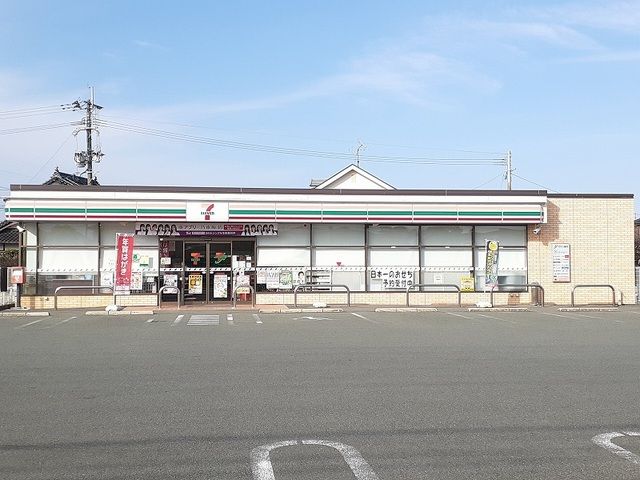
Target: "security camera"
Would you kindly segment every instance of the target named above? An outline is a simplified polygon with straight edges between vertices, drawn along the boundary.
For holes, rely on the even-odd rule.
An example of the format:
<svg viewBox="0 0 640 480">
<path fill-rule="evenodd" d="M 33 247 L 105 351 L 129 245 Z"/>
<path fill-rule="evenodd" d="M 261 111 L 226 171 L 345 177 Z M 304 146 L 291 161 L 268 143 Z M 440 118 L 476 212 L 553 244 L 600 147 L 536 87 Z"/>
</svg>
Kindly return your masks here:
<svg viewBox="0 0 640 480">
<path fill-rule="evenodd" d="M 23 227 L 19 225 L 15 227 L 19 233 L 21 233 L 27 230 Z"/>
<path fill-rule="evenodd" d="M 535 235 L 539 235 L 541 231 L 541 227 L 539 226 L 533 229 L 534 236 Z"/>
</svg>

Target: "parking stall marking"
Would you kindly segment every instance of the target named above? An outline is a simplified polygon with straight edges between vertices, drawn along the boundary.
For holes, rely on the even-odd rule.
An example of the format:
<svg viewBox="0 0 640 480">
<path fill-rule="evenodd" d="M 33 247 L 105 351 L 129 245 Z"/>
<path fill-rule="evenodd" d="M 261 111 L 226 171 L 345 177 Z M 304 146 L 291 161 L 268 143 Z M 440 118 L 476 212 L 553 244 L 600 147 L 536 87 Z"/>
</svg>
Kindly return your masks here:
<svg viewBox="0 0 640 480">
<path fill-rule="evenodd" d="M 299 441 L 293 440 L 264 445 L 254 448 L 251 452 L 251 468 L 254 480 L 276 480 L 270 458 L 270 452 L 276 449 L 289 446 L 302 445 L 317 445 L 332 448 L 338 451 L 351 470 L 357 480 L 379 480 L 379 478 L 375 473 L 371 467 L 357 450 L 353 447 L 342 443 L 319 440 L 303 440 Z"/>
<path fill-rule="evenodd" d="M 449 315 L 450 315 L 466 319 L 471 320 L 474 318 L 463 315 L 449 312 L 443 312 L 445 313 Z"/>
<path fill-rule="evenodd" d="M 180 323 L 184 317 L 184 315 L 178 315 L 175 319 L 172 324 L 172 326 L 176 325 Z"/>
<path fill-rule="evenodd" d="M 220 325 L 219 319 L 219 315 L 191 315 L 189 321 L 188 319 L 187 325 L 195 326 Z"/>
<path fill-rule="evenodd" d="M 35 320 L 25 324 L 15 327 L 15 329 L 21 329 L 41 322 L 46 319 L 44 318 L 40 318 L 42 319 Z"/>
<path fill-rule="evenodd" d="M 518 323 L 514 321 L 497 317 L 492 316 L 484 314 L 479 313 L 476 315 L 483 317 L 511 324 L 512 325 L 517 325 Z"/>
<path fill-rule="evenodd" d="M 227 314 L 227 321 L 228 325 L 234 325 L 234 321 L 233 316 L 232 314 Z"/>
<path fill-rule="evenodd" d="M 617 455 L 634 464 L 640 465 L 640 456 L 637 455 L 613 443 L 613 439 L 626 436 L 640 436 L 640 432 L 632 432 L 628 431 L 623 433 L 615 432 L 610 432 L 597 435 L 592 438 L 592 441 L 597 445 L 616 455 Z"/>
<path fill-rule="evenodd" d="M 53 328 L 53 327 L 61 325 L 70 321 L 77 318 L 78 317 L 74 316 L 60 321 L 52 325 L 50 325 L 42 328 L 46 329 Z"/>
<path fill-rule="evenodd" d="M 370 319 L 360 314 L 352 312 L 351 314 L 356 317 L 364 320 L 371 323 L 379 325 L 381 323 L 375 320 L 371 319 Z"/>
<path fill-rule="evenodd" d="M 253 318 L 255 319 L 255 323 L 258 324 L 263 324 L 263 323 L 259 315 L 257 314 L 253 314 Z"/>
</svg>

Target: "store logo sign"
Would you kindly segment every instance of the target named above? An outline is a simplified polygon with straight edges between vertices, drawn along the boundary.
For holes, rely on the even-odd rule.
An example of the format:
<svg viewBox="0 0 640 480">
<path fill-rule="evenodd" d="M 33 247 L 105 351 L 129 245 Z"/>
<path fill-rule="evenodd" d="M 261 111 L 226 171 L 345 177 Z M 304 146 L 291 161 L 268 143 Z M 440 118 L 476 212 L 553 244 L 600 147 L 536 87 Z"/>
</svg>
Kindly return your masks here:
<svg viewBox="0 0 640 480">
<path fill-rule="evenodd" d="M 195 222 L 224 222 L 228 221 L 228 214 L 229 210 L 228 203 L 222 202 L 211 202 L 207 203 L 197 202 L 188 202 L 187 207 L 187 220 Z"/>
</svg>

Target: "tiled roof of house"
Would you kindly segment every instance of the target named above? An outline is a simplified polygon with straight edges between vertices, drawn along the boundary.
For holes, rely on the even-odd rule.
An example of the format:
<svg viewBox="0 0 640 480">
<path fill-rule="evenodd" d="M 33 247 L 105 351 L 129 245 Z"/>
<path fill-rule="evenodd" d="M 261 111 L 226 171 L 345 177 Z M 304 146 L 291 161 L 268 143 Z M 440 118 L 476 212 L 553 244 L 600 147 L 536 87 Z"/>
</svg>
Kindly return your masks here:
<svg viewBox="0 0 640 480">
<path fill-rule="evenodd" d="M 72 186 L 87 185 L 87 179 L 78 175 L 60 172 L 57 166 L 50 179 L 43 183 L 43 185 L 68 185 Z M 90 184 L 93 185 L 99 185 L 99 183 L 95 177 Z"/>
</svg>

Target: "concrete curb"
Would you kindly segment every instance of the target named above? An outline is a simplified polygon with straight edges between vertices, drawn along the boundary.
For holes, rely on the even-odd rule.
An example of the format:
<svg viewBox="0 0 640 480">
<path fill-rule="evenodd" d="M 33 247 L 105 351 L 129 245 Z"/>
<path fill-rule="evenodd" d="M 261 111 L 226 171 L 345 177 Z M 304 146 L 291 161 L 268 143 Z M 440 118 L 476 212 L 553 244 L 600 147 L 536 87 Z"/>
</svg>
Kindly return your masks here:
<svg viewBox="0 0 640 480">
<path fill-rule="evenodd" d="M 604 312 L 617 311 L 620 309 L 617 307 L 565 307 L 561 308 L 558 308 L 558 311 L 565 312 Z"/>
<path fill-rule="evenodd" d="M 437 312 L 438 310 L 437 308 L 429 307 L 379 307 L 374 310 L 374 312 L 398 313 L 409 312 Z"/>
<path fill-rule="evenodd" d="M 1 313 L 0 311 L 0 316 L 35 316 L 33 317 L 42 316 L 50 316 L 50 312 L 34 312 L 20 311 L 12 312 L 6 311 L 2 311 Z"/>
<path fill-rule="evenodd" d="M 85 312 L 85 315 L 96 316 L 119 316 L 140 315 L 151 315 L 155 312 L 146 310 L 140 311 L 114 311 L 110 312 L 99 310 L 101 311 L 89 311 Z"/>
<path fill-rule="evenodd" d="M 485 308 L 477 307 L 472 307 L 468 308 L 468 312 L 480 312 L 484 311 L 495 312 L 527 312 L 532 311 L 528 308 L 522 307 L 489 307 Z"/>
<path fill-rule="evenodd" d="M 284 308 L 280 309 L 274 308 L 276 309 L 260 309 L 259 313 L 267 314 L 274 313 L 339 313 L 345 311 L 340 308 L 300 308 L 296 309 Z"/>
</svg>

